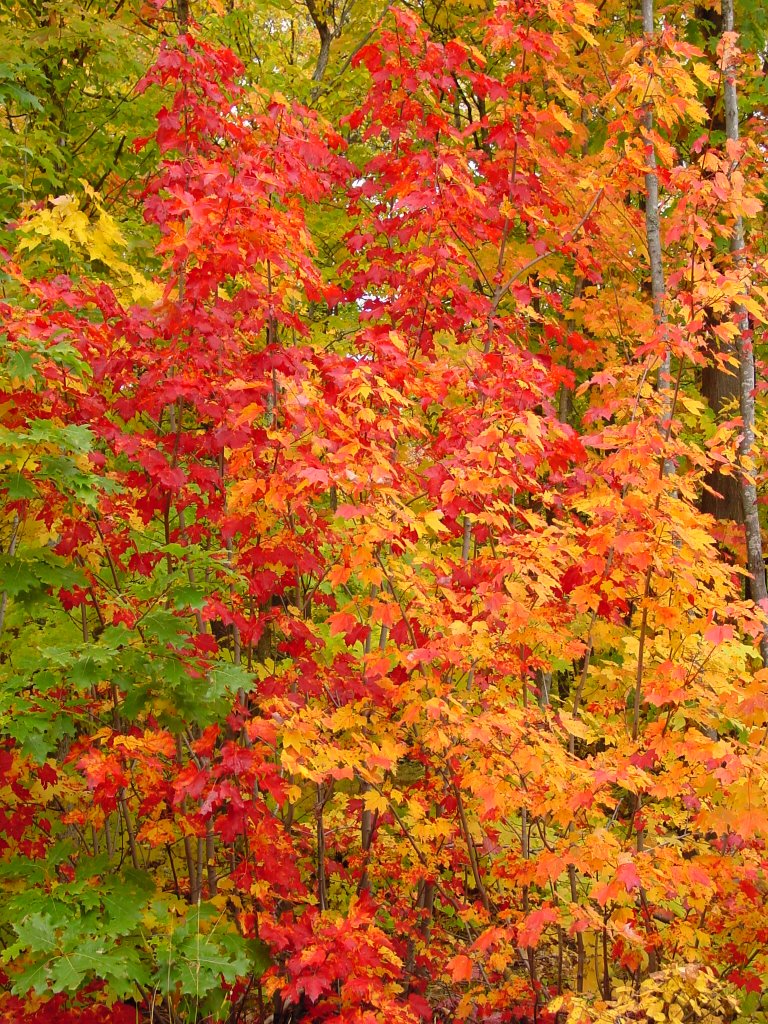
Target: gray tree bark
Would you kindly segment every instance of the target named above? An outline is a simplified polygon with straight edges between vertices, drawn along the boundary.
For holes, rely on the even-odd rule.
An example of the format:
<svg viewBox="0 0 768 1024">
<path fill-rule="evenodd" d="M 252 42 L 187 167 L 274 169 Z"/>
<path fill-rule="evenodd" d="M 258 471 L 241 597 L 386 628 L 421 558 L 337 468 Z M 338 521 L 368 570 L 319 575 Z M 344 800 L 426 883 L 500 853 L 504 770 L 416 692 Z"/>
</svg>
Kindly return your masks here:
<svg viewBox="0 0 768 1024">
<path fill-rule="evenodd" d="M 657 330 L 665 321 L 664 301 L 665 289 L 659 203 L 659 183 L 656 165 L 655 147 L 649 143 L 647 155 L 645 212 L 646 239 L 649 257 L 654 325 Z M 670 386 L 671 360 L 668 349 L 661 359 L 658 377 L 658 390 L 663 397 L 661 430 L 666 431 L 671 412 L 671 391 Z M 644 36 L 649 40 L 654 36 L 654 0 L 642 0 L 642 19 Z M 653 128 L 653 109 L 650 101 L 646 106 L 643 116 L 643 124 L 649 134 Z M 668 473 L 673 468 L 666 467 Z"/>
<path fill-rule="evenodd" d="M 768 613 L 768 594 L 756 486 L 751 472 L 750 463 L 755 441 L 755 365 L 748 313 L 742 304 L 736 307 L 736 323 L 738 328 L 737 349 L 739 364 L 739 401 L 742 423 L 742 436 L 739 448 L 741 494 L 747 551 L 747 567 L 750 574 L 750 590 L 752 599 L 757 603 L 767 602 L 764 608 Z M 736 80 L 737 68 L 730 61 L 723 69 L 726 136 L 730 141 L 739 141 L 739 119 Z M 744 229 L 742 217 L 735 218 L 731 239 L 731 251 L 735 267 L 741 271 L 744 267 Z M 734 32 L 734 0 L 722 0 L 723 34 Z M 764 666 L 768 667 L 768 626 L 765 626 L 760 642 L 760 650 Z"/>
</svg>

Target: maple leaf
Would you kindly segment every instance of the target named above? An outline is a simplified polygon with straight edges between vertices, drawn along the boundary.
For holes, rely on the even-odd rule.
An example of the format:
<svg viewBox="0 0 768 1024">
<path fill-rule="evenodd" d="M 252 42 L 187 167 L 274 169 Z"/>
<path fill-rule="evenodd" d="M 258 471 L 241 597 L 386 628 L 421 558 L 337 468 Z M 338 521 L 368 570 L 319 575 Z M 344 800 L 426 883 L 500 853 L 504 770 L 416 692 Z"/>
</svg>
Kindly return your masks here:
<svg viewBox="0 0 768 1024">
<path fill-rule="evenodd" d="M 450 972 L 452 980 L 455 982 L 467 981 L 471 980 L 474 965 L 471 959 L 467 956 L 463 954 L 458 954 L 449 960 L 446 965 L 447 970 Z"/>
<path fill-rule="evenodd" d="M 717 646 L 726 642 L 734 638 L 735 632 L 733 625 L 728 624 L 720 625 L 712 624 L 704 631 L 703 636 L 707 642 Z"/>
<path fill-rule="evenodd" d="M 621 882 L 626 888 L 628 892 L 642 887 L 642 882 L 636 866 L 634 862 L 630 860 L 624 860 L 618 865 L 615 876 L 617 881 Z"/>
<path fill-rule="evenodd" d="M 518 930 L 517 939 L 519 945 L 523 947 L 535 947 L 547 925 L 556 922 L 558 918 L 558 913 L 556 909 L 550 906 L 545 906 L 530 913 L 525 917 L 521 926 Z"/>
</svg>

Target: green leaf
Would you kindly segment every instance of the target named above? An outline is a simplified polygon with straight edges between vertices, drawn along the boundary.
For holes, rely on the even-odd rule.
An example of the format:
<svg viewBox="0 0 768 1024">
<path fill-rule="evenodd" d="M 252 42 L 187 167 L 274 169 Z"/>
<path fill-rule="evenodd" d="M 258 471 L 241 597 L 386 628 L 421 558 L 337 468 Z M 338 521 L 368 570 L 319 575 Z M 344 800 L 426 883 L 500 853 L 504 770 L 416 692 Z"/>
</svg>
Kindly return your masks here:
<svg viewBox="0 0 768 1024">
<path fill-rule="evenodd" d="M 136 996 L 139 992 L 139 986 L 150 986 L 152 975 L 151 966 L 143 951 L 133 946 L 121 944 L 114 948 L 114 952 L 109 955 L 102 957 L 97 976 L 106 981 L 111 992 L 120 1000 Z"/>
<path fill-rule="evenodd" d="M 72 683 L 81 688 L 86 688 L 100 681 L 103 677 L 103 671 L 95 658 L 89 655 L 84 658 L 80 659 L 73 664 L 69 673 Z"/>
<path fill-rule="evenodd" d="M 182 946 L 179 972 L 183 991 L 188 994 L 207 993 L 221 984 L 221 978 L 225 983 L 233 984 L 237 978 L 246 974 L 250 965 L 244 949 L 237 952 L 225 949 L 209 936 L 190 936 Z"/>
<path fill-rule="evenodd" d="M 12 987 L 12 991 L 15 995 L 26 996 L 32 991 L 41 994 L 47 990 L 50 973 L 50 957 L 36 960 L 19 974 L 14 975 L 14 981 Z"/>
<path fill-rule="evenodd" d="M 247 939 L 245 944 L 250 960 L 250 966 L 249 973 L 259 978 L 270 966 L 272 961 L 267 945 L 259 939 Z"/>
<path fill-rule="evenodd" d="M 143 619 L 142 624 L 147 633 L 162 643 L 180 645 L 188 632 L 188 627 L 183 620 L 167 611 L 156 610 L 151 612 Z"/>
<path fill-rule="evenodd" d="M 10 377 L 22 380 L 26 380 L 34 374 L 34 364 L 30 353 L 25 350 L 17 350 L 9 353 L 6 364 L 7 372 Z"/>
<path fill-rule="evenodd" d="M 174 606 L 178 609 L 190 608 L 194 610 L 202 610 L 205 605 L 205 595 L 197 588 L 190 586 L 181 586 L 174 591 L 173 596 Z"/>
<path fill-rule="evenodd" d="M 32 914 L 13 925 L 19 940 L 27 950 L 34 952 L 53 952 L 57 946 L 54 936 L 54 924 L 50 916 L 37 912 Z"/>
<path fill-rule="evenodd" d="M 33 590 L 40 589 L 41 585 L 40 581 L 30 568 L 28 563 L 18 558 L 12 558 L 5 555 L 0 555 L 0 591 L 4 591 L 11 597 Z"/>
<path fill-rule="evenodd" d="M 98 953 L 103 951 L 92 942 L 83 944 L 84 953 L 65 954 L 52 961 L 50 968 L 50 974 L 53 992 L 76 991 L 84 981 L 88 973 L 98 961 Z M 89 956 L 87 950 L 93 949 L 93 955 Z"/>
<path fill-rule="evenodd" d="M 102 898 L 103 907 L 108 917 L 108 932 L 112 935 L 127 935 L 137 927 L 146 908 L 150 895 L 155 892 L 155 884 L 150 876 L 142 872 L 131 869 L 125 872 L 108 891 L 103 893 Z"/>
</svg>

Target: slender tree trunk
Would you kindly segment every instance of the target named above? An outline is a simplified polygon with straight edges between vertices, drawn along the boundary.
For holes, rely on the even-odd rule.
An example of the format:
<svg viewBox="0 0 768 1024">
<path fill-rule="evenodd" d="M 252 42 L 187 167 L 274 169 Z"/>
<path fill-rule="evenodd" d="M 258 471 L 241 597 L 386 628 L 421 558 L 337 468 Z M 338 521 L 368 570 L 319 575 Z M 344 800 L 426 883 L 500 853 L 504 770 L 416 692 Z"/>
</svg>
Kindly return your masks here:
<svg viewBox="0 0 768 1024">
<path fill-rule="evenodd" d="M 321 23 L 318 28 L 321 44 L 315 69 L 312 78 L 313 82 L 320 83 L 324 76 L 329 62 L 332 38 L 331 32 L 326 25 Z"/>
<path fill-rule="evenodd" d="M 749 571 L 751 596 L 756 603 L 768 602 L 768 595 L 756 487 L 750 466 L 755 439 L 755 372 L 754 355 L 747 311 L 741 304 L 735 308 L 738 329 L 737 346 L 739 361 L 739 400 L 742 423 L 742 438 L 739 447 L 741 495 L 747 548 L 747 567 Z M 728 42 L 724 43 L 723 67 L 726 135 L 730 141 L 739 141 L 739 121 L 736 76 L 737 71 Z M 731 240 L 731 250 L 735 266 L 739 271 L 744 265 L 744 230 L 742 217 L 735 218 Z M 734 11 L 733 0 L 722 0 L 723 35 L 734 32 Z M 759 645 L 764 666 L 768 667 L 768 628 L 765 628 Z"/>
<path fill-rule="evenodd" d="M 322 81 L 326 72 L 330 56 L 331 46 L 334 36 L 334 32 L 323 15 L 322 7 L 316 3 L 316 0 L 305 0 L 306 6 L 320 39 L 320 48 L 315 68 L 311 80 L 319 85 Z"/>
<path fill-rule="evenodd" d="M 659 329 L 665 321 L 664 302 L 665 291 L 659 205 L 659 184 L 655 148 L 648 138 L 647 153 L 647 169 L 645 175 L 646 196 L 645 201 L 645 216 L 646 236 L 651 276 L 651 290 L 655 330 Z M 671 413 L 669 400 L 671 367 L 668 349 L 662 357 L 658 379 L 658 390 L 664 397 L 661 430 L 666 429 L 666 421 Z M 643 31 L 649 45 L 655 31 L 653 0 L 642 0 L 642 11 Z M 648 134 L 653 131 L 653 107 L 650 101 L 646 104 L 643 116 L 643 123 Z"/>
<path fill-rule="evenodd" d="M 651 288 L 654 328 L 654 335 L 658 335 L 665 324 L 664 300 L 665 292 L 659 202 L 659 184 L 655 148 L 651 138 L 653 127 L 653 108 L 650 99 L 644 108 L 643 121 L 647 133 L 646 146 L 647 169 L 645 175 L 645 215 L 646 237 L 651 276 Z M 647 600 L 651 593 L 652 563 L 646 575 L 635 688 L 632 731 L 632 740 L 636 741 L 639 734 L 644 664 L 643 658 L 648 615 Z M 659 368 L 657 387 L 661 397 L 662 403 L 659 427 L 662 434 L 668 437 L 671 430 L 672 398 L 670 383 L 671 362 L 669 348 L 665 345 Z M 654 33 L 654 0 L 642 0 L 642 22 L 647 47 L 652 44 Z M 674 466 L 665 459 L 662 466 L 662 473 L 669 474 L 673 472 Z"/>
<path fill-rule="evenodd" d="M 739 402 L 739 390 L 738 360 L 735 343 L 721 340 L 715 333 L 715 328 L 722 318 L 712 310 L 706 309 L 707 333 L 707 363 L 701 371 L 701 392 L 712 410 L 718 423 L 733 417 Z M 712 515 L 715 519 L 743 522 L 740 482 L 736 475 L 723 473 L 719 466 L 715 466 L 705 475 L 700 504 L 702 512 Z M 714 66 L 716 59 L 713 52 L 722 33 L 722 15 L 703 3 L 695 5 L 694 11 L 697 27 L 704 34 L 705 44 L 704 49 L 710 55 Z M 704 98 L 710 131 L 725 133 L 721 91 L 717 90 Z"/>
<path fill-rule="evenodd" d="M 739 374 L 736 365 L 738 359 L 735 346 L 723 344 L 713 336 L 708 347 L 709 362 L 702 372 L 701 390 L 718 422 L 735 415 L 734 411 L 739 402 L 740 390 Z M 735 475 L 726 475 L 716 466 L 706 474 L 704 481 L 706 488 L 702 493 L 700 505 L 702 511 L 719 520 L 743 521 L 743 513 L 740 482 Z M 727 369 L 720 367 L 716 354 L 730 358 L 734 365 Z"/>
</svg>

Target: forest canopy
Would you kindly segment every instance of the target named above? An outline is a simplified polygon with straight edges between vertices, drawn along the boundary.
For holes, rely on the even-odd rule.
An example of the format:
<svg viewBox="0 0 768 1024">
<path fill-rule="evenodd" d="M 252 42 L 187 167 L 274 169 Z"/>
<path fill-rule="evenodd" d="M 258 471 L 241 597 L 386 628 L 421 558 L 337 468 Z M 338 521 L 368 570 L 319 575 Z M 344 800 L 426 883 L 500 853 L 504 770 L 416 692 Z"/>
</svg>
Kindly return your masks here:
<svg viewBox="0 0 768 1024">
<path fill-rule="evenodd" d="M 768 10 L 750 0 L 61 0 L 0 0 L 0 1020 L 25 1024 L 300 1024 L 768 1022 L 768 593 L 766 581 Z"/>
</svg>

